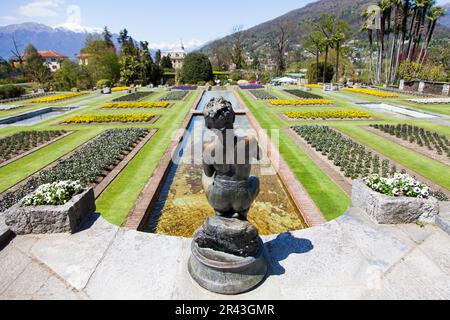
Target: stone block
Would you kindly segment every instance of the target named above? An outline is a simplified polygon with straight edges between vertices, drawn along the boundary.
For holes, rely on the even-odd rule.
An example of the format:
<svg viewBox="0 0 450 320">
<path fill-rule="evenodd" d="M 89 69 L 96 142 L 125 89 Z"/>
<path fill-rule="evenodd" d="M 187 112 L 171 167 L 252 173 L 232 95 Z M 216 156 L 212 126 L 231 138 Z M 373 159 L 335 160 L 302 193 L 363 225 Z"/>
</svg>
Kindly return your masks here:
<svg viewBox="0 0 450 320">
<path fill-rule="evenodd" d="M 82 193 L 73 197 L 71 200 L 64 205 L 58 206 L 23 206 L 23 200 L 5 212 L 5 222 L 16 235 L 37 234 L 60 233 L 75 233 L 80 225 L 87 215 L 94 213 L 96 209 L 94 193 L 92 187 Z"/>
</svg>

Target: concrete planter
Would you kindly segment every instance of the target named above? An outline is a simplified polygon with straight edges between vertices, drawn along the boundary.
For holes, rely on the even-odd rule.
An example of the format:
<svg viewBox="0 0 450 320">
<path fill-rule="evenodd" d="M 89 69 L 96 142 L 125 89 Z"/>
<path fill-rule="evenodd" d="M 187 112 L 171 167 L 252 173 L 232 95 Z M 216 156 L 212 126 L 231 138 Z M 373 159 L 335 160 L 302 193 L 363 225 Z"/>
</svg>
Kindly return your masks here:
<svg viewBox="0 0 450 320">
<path fill-rule="evenodd" d="M 38 206 L 34 207 L 22 206 L 22 201 L 15 205 L 5 212 L 5 222 L 16 235 L 37 234 L 62 233 L 75 233 L 86 216 L 96 211 L 94 191 L 90 188 L 82 193 L 73 197 L 69 202 L 61 206 Z"/>
<path fill-rule="evenodd" d="M 439 203 L 435 198 L 425 199 L 402 197 L 392 197 L 381 194 L 370 189 L 363 181 L 353 180 L 352 199 L 352 203 L 353 207 L 358 207 L 362 209 L 374 220 L 380 224 L 405 224 L 414 223 L 418 221 L 429 223 L 434 223 L 436 217 L 439 213 Z"/>
</svg>

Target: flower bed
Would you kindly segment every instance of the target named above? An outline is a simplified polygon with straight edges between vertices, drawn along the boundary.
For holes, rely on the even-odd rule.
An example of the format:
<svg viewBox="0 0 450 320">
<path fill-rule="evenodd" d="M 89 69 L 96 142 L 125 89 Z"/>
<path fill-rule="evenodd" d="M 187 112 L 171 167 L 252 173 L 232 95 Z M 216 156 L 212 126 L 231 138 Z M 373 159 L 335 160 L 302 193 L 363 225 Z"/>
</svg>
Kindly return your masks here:
<svg viewBox="0 0 450 320">
<path fill-rule="evenodd" d="M 317 151 L 333 162 L 335 166 L 339 167 L 346 177 L 353 179 L 364 177 L 372 173 L 381 175 L 382 177 L 386 177 L 397 172 L 396 166 L 391 166 L 389 159 L 381 160 L 380 157 L 367 150 L 365 146 L 345 137 L 340 133 L 327 126 L 310 125 L 292 127 L 292 129 Z"/>
<path fill-rule="evenodd" d="M 138 101 L 142 99 L 146 98 L 152 94 L 154 93 L 152 92 L 134 92 L 136 93 L 129 94 L 122 97 L 117 98 L 112 100 L 114 102 L 131 102 Z"/>
<path fill-rule="evenodd" d="M 303 99 L 299 100 L 270 100 L 269 103 L 270 104 L 274 106 L 284 106 L 313 105 L 329 105 L 333 104 L 333 102 L 329 100 L 321 99 Z"/>
<path fill-rule="evenodd" d="M 363 180 L 368 187 L 377 192 L 389 196 L 400 197 L 402 196 L 416 198 L 421 198 L 426 199 L 430 197 L 430 188 L 426 185 L 419 182 L 414 178 L 407 174 L 397 173 L 390 177 L 383 177 L 376 174 L 370 175 L 364 178 Z"/>
<path fill-rule="evenodd" d="M 20 108 L 24 107 L 22 106 L 24 105 L 0 105 L 0 111 L 7 111 L 14 110 Z"/>
<path fill-rule="evenodd" d="M 50 141 L 66 133 L 67 132 L 61 131 L 29 131 L 25 132 L 22 132 L 0 139 L 0 164 L 6 161 L 22 154 L 33 148 L 37 147 Z"/>
<path fill-rule="evenodd" d="M 8 103 L 26 100 L 37 98 L 54 95 L 54 93 L 52 92 L 46 92 L 44 93 L 35 93 L 23 95 L 19 97 L 15 98 L 0 100 L 0 103 Z"/>
<path fill-rule="evenodd" d="M 296 89 L 292 89 L 294 90 L 284 90 L 288 93 L 303 99 L 324 99 L 321 96 L 304 91 Z"/>
<path fill-rule="evenodd" d="M 251 90 L 262 89 L 265 87 L 261 85 L 240 85 L 239 88 L 243 90 Z"/>
<path fill-rule="evenodd" d="M 406 101 L 409 101 L 418 104 L 450 104 L 450 98 L 424 98 L 422 99 L 410 99 Z"/>
<path fill-rule="evenodd" d="M 36 175 L 27 180 L 27 182 L 15 190 L 8 193 L 0 200 L 0 212 L 4 211 L 20 201 L 21 199 L 35 191 L 41 185 L 66 180 L 70 180 L 79 181 L 83 184 L 93 184 L 106 171 L 110 170 L 119 163 L 124 153 L 132 149 L 137 141 L 148 134 L 148 130 L 140 128 L 109 129 L 93 140 L 79 149 L 67 159 L 59 161 L 55 166 L 41 171 Z"/>
<path fill-rule="evenodd" d="M 373 116 L 369 113 L 364 111 L 354 110 L 344 110 L 342 111 L 306 111 L 286 112 L 284 113 L 288 118 L 293 119 L 368 119 Z"/>
<path fill-rule="evenodd" d="M 264 90 L 250 90 L 251 94 L 253 94 L 257 99 L 262 100 L 276 100 L 277 98 L 277 97 L 268 92 Z"/>
<path fill-rule="evenodd" d="M 438 155 L 448 154 L 447 155 L 450 159 L 450 142 L 446 136 L 441 135 L 436 132 L 432 132 L 420 127 L 404 124 L 400 124 L 398 125 L 370 125 L 374 128 L 391 135 L 417 145 L 421 147 L 427 147 L 431 151 L 435 150 Z"/>
<path fill-rule="evenodd" d="M 182 100 L 187 96 L 189 92 L 185 90 L 181 91 L 173 91 L 168 93 L 159 99 L 161 101 L 178 101 Z"/>
<path fill-rule="evenodd" d="M 74 93 L 69 93 L 57 95 L 50 96 L 41 98 L 34 99 L 30 102 L 33 103 L 51 103 L 69 99 L 80 96 L 88 94 L 87 92 L 72 92 Z"/>
<path fill-rule="evenodd" d="M 181 90 L 185 91 L 186 90 L 190 91 L 197 90 L 198 88 L 198 86 L 175 86 L 171 88 L 174 90 Z"/>
<path fill-rule="evenodd" d="M 103 108 L 109 109 L 114 108 L 120 109 L 127 108 L 166 108 L 171 104 L 168 102 L 115 102 L 113 103 L 109 103 L 104 105 Z"/>
<path fill-rule="evenodd" d="M 103 115 L 94 115 L 89 114 L 85 115 L 75 116 L 63 121 L 63 123 L 68 124 L 78 124 L 101 123 L 126 123 L 145 122 L 149 122 L 155 118 L 155 114 L 125 114 Z"/>
<path fill-rule="evenodd" d="M 323 89 L 323 85 L 315 84 L 306 84 L 302 86 L 305 86 L 303 87 L 314 89 Z"/>
<path fill-rule="evenodd" d="M 79 181 L 67 181 L 54 182 L 49 184 L 41 185 L 34 193 L 24 198 L 22 202 L 24 206 L 32 206 L 53 205 L 51 206 L 63 205 L 67 203 L 74 196 L 81 193 L 83 191 L 83 187 Z"/>
<path fill-rule="evenodd" d="M 345 90 L 350 92 L 364 94 L 368 95 L 373 96 L 384 98 L 394 98 L 399 97 L 399 95 L 380 91 L 376 90 L 359 88 L 346 88 Z"/>
<path fill-rule="evenodd" d="M 113 92 L 118 92 L 125 91 L 130 89 L 130 87 L 124 86 L 120 87 L 115 87 L 110 90 Z"/>
</svg>

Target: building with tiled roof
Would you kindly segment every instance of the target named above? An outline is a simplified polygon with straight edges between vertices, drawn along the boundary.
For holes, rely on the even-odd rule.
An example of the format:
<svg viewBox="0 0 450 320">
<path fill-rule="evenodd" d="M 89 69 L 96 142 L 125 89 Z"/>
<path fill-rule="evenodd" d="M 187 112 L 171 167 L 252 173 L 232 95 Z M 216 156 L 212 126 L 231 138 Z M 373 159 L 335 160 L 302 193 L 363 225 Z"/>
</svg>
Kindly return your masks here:
<svg viewBox="0 0 450 320">
<path fill-rule="evenodd" d="M 58 53 L 54 51 L 38 51 L 39 55 L 45 60 L 45 64 L 53 73 L 61 68 L 61 64 L 63 60 L 68 59 L 68 57 L 64 55 Z"/>
</svg>

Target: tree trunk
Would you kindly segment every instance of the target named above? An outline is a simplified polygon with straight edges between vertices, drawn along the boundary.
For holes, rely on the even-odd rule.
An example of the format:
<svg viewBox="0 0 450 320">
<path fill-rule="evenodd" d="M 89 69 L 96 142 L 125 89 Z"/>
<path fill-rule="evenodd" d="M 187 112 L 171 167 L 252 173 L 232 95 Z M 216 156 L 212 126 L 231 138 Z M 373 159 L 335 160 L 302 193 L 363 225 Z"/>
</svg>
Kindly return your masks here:
<svg viewBox="0 0 450 320">
<path fill-rule="evenodd" d="M 410 52 L 412 44 L 413 38 L 413 30 L 416 23 L 417 15 L 417 10 L 415 7 L 411 23 L 409 33 L 409 39 L 408 46 L 406 51 L 407 53 L 406 58 L 409 59 L 410 57 Z M 405 14 L 407 14 L 406 12 Z M 405 57 L 404 58 L 405 60 Z"/>
<path fill-rule="evenodd" d="M 328 64 L 328 56 L 329 46 L 327 45 L 326 44 L 325 53 L 324 69 L 323 72 L 323 82 L 325 85 L 326 81 L 326 77 Z"/>
<path fill-rule="evenodd" d="M 425 49 L 421 62 L 421 66 L 422 66 L 424 62 L 426 57 L 428 54 L 429 47 L 437 22 L 437 20 L 436 20 L 434 21 L 433 21 L 431 29 L 428 36 L 426 44 Z"/>
<path fill-rule="evenodd" d="M 341 43 L 337 42 L 336 47 L 336 83 L 339 84 L 339 64 L 340 60 L 339 56 L 340 52 L 340 44 Z"/>
<path fill-rule="evenodd" d="M 320 51 L 319 47 L 317 47 L 316 62 L 316 82 L 319 83 L 320 75 L 319 63 Z"/>
<path fill-rule="evenodd" d="M 372 85 L 374 81 L 373 80 L 373 32 L 370 28 L 368 31 L 369 37 L 370 61 L 370 66 L 369 78 Z"/>
</svg>

